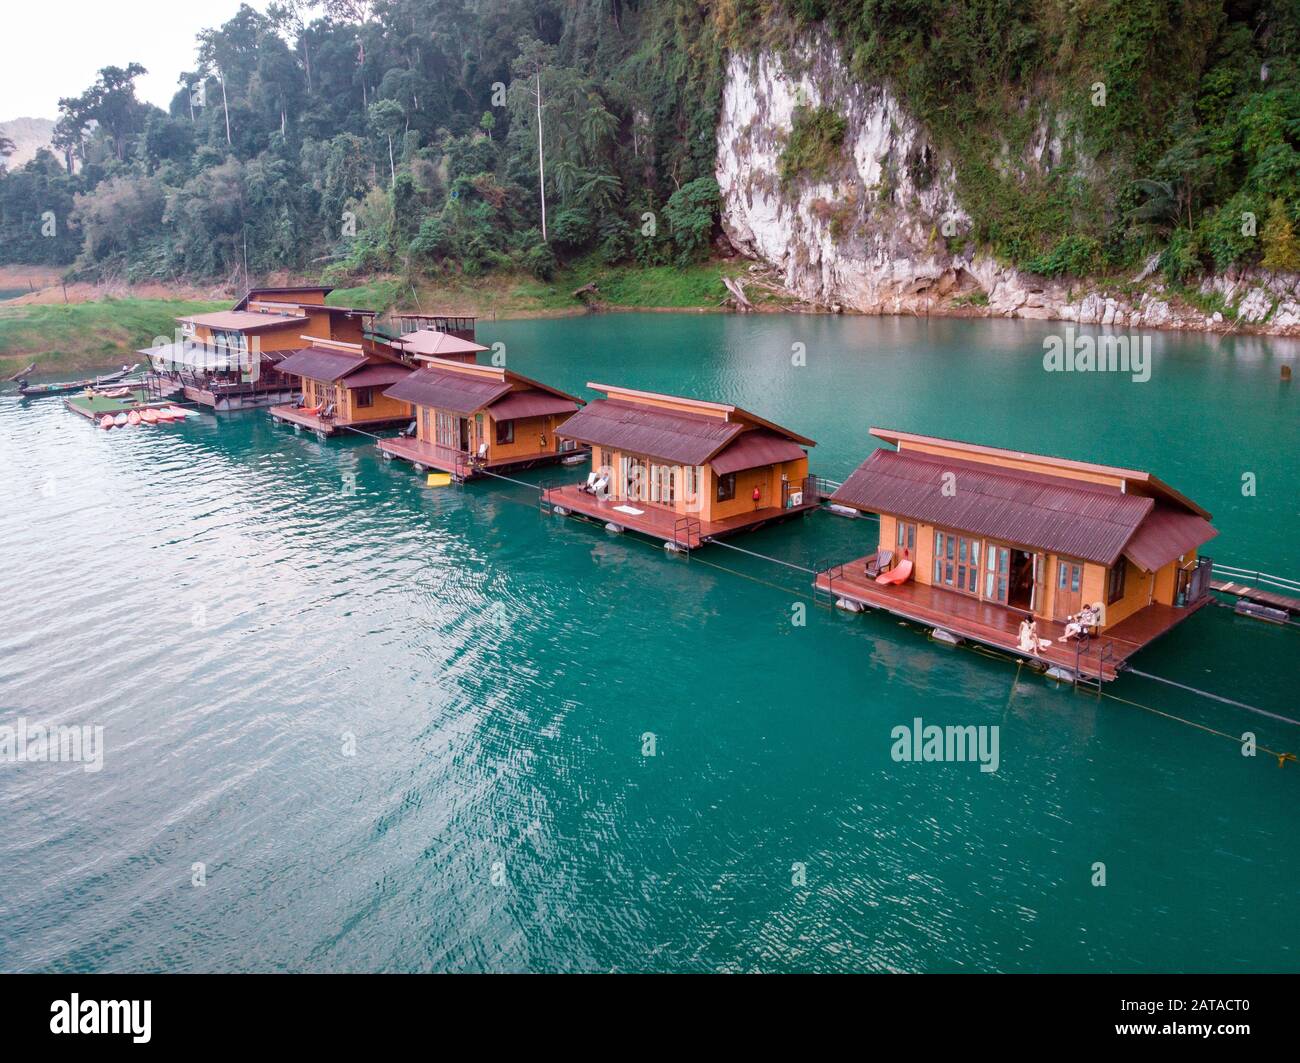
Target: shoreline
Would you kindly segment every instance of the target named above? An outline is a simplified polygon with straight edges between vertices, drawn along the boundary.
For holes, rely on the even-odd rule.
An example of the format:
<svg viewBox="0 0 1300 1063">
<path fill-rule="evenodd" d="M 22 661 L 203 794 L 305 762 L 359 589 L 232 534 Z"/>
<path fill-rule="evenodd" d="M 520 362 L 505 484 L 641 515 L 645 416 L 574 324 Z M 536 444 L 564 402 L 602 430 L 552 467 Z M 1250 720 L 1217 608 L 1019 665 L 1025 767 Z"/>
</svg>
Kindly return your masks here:
<svg viewBox="0 0 1300 1063">
<path fill-rule="evenodd" d="M 1140 331 L 1181 332 L 1223 336 L 1233 335 L 1296 340 L 1295 330 L 1271 328 L 1269 322 L 1249 322 L 1199 310 L 1175 293 L 1159 292 L 1170 311 L 1163 320 L 1130 321 L 1130 314 L 1101 288 L 1088 290 L 1093 314 L 1059 313 L 1059 306 L 1028 306 L 1007 310 L 937 298 L 901 301 L 868 309 L 806 301 L 790 293 L 779 303 L 769 285 L 749 309 L 739 309 L 731 298 L 711 304 L 642 306 L 600 301 L 563 306 L 492 305 L 495 299 L 477 300 L 463 289 L 446 293 L 439 308 L 451 313 L 474 314 L 481 325 L 498 321 L 555 319 L 602 314 L 803 314 L 819 316 L 895 317 L 1052 322 L 1121 332 Z M 46 349 L 37 349 L 33 339 L 41 335 L 39 322 L 24 319 L 66 310 L 73 314 L 96 313 L 114 324 L 114 304 L 121 304 L 123 316 L 146 304 L 154 308 L 160 320 L 199 300 L 218 304 L 238 297 L 223 287 L 168 289 L 158 283 L 144 286 L 69 284 L 65 304 L 61 282 L 0 303 L 0 379 L 34 361 L 38 365 L 33 377 L 56 377 L 62 374 L 114 368 L 134 351 L 131 343 L 85 351 L 70 351 L 52 336 Z M 27 277 L 25 285 L 59 272 L 49 267 L 0 266 L 0 288 Z M 16 323 L 13 331 L 26 330 L 18 343 L 4 343 L 5 321 Z M 439 286 L 431 285 L 423 294 L 435 296 Z M 391 309 L 410 309 L 399 299 Z M 382 284 L 386 278 L 376 277 L 365 283 Z M 43 371 L 40 363 L 48 358 L 53 364 Z"/>
</svg>

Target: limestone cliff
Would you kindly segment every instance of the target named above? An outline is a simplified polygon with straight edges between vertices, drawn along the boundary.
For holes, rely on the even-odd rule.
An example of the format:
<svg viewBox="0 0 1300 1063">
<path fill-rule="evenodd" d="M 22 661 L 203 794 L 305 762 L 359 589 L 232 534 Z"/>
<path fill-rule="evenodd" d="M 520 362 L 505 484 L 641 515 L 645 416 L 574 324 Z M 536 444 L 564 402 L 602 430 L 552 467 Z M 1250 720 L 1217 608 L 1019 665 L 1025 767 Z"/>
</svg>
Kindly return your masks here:
<svg viewBox="0 0 1300 1063">
<path fill-rule="evenodd" d="M 869 313 L 947 313 L 1066 320 L 1107 325 L 1257 331 L 1300 336 L 1300 276 L 1259 271 L 1205 278 L 1199 308 L 1166 290 L 1151 264 L 1113 290 L 1088 279 L 1050 279 L 1029 275 L 961 246 L 971 221 L 957 197 L 954 169 L 886 85 L 865 85 L 852 78 L 835 43 L 814 35 L 792 50 L 733 53 L 728 60 L 717 138 L 716 176 L 722 193 L 722 226 L 734 247 L 776 269 L 788 291 L 810 304 Z M 839 158 L 823 177 L 781 181 L 780 164 L 799 107 L 831 107 L 846 120 Z M 1046 120 L 1022 165 L 1050 165 L 1060 155 L 1059 128 Z M 1202 308 L 1221 300 L 1236 321 Z"/>
</svg>

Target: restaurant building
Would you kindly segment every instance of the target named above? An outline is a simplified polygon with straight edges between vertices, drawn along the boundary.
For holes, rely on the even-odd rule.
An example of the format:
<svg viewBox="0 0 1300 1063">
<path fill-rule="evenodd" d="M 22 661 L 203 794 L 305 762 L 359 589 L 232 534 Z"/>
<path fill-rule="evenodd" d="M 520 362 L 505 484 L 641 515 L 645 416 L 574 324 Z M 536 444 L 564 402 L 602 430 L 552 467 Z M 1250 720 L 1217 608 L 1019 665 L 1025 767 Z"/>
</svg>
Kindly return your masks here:
<svg viewBox="0 0 1300 1063">
<path fill-rule="evenodd" d="M 161 396 L 183 395 L 187 399 L 219 411 L 291 403 L 297 394 L 297 380 L 280 371 L 280 364 L 291 352 L 319 339 L 361 344 L 374 316 L 374 311 L 325 305 L 325 297 L 332 289 L 326 286 L 253 288 L 229 310 L 180 317 L 177 340 L 139 351 L 151 360 L 151 388 Z"/>
</svg>

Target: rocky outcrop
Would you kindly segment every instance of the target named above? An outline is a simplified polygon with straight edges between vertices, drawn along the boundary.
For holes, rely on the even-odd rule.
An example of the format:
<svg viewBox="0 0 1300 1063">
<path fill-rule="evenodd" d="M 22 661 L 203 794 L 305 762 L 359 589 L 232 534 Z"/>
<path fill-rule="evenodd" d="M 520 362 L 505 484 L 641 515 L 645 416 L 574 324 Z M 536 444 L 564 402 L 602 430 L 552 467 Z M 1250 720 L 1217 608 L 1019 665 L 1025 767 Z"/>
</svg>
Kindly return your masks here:
<svg viewBox="0 0 1300 1063">
<path fill-rule="evenodd" d="M 835 43 L 815 34 L 793 49 L 730 55 L 718 128 L 716 174 L 722 195 L 722 224 L 729 241 L 744 254 L 770 264 L 791 294 L 815 306 L 871 313 L 953 314 L 1066 320 L 1115 326 L 1253 331 L 1300 335 L 1300 275 L 1254 271 L 1206 278 L 1192 302 L 1165 289 L 1152 262 L 1114 291 L 1099 282 L 1038 278 L 963 248 L 971 220 L 957 197 L 954 170 L 886 85 L 864 85 L 851 77 Z M 839 159 L 822 178 L 781 182 L 780 164 L 799 107 L 831 107 L 846 121 Z M 1024 156 L 1005 165 L 1050 167 L 1060 160 L 1064 123 L 1044 118 Z"/>
</svg>

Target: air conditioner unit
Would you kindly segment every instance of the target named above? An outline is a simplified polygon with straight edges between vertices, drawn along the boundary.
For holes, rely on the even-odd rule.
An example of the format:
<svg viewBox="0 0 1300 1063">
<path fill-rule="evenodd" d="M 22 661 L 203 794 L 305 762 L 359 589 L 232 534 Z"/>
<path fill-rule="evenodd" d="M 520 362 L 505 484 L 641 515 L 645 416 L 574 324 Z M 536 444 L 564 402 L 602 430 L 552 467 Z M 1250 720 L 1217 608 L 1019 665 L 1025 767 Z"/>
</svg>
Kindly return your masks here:
<svg viewBox="0 0 1300 1063">
<path fill-rule="evenodd" d="M 788 496 L 788 507 L 792 508 L 797 507 L 802 505 L 803 497 L 803 491 L 791 491 Z"/>
</svg>

